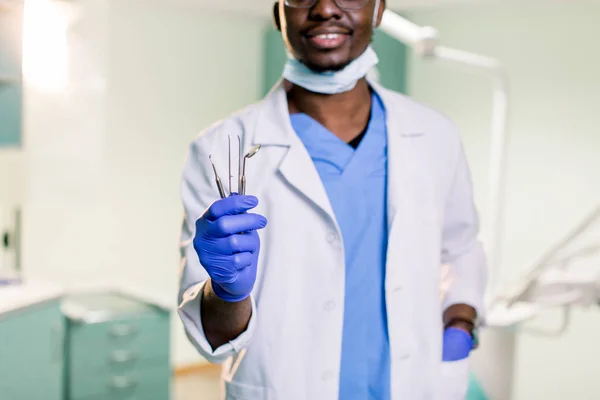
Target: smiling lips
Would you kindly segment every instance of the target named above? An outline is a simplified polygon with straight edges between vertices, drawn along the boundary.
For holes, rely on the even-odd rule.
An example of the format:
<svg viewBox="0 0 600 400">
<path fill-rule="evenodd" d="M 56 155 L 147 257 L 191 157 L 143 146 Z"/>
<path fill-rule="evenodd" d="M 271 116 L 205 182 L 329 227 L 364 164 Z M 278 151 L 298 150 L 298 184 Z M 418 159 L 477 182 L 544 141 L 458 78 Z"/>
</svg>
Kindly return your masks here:
<svg viewBox="0 0 600 400">
<path fill-rule="evenodd" d="M 338 32 L 322 32 L 324 33 L 309 34 L 307 37 L 310 43 L 316 48 L 325 50 L 328 49 L 334 49 L 341 46 L 348 40 L 350 36 L 348 33 Z"/>
</svg>

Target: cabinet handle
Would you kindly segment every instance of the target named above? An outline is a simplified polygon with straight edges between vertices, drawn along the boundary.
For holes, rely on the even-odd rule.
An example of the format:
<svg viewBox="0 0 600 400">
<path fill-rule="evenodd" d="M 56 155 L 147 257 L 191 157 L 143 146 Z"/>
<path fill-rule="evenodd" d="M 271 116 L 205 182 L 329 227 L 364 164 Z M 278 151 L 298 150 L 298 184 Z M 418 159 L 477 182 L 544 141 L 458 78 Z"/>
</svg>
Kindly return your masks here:
<svg viewBox="0 0 600 400">
<path fill-rule="evenodd" d="M 116 376 L 111 379 L 110 383 L 110 387 L 113 389 L 118 390 L 124 390 L 135 386 L 138 384 L 137 379 L 133 378 L 134 377 L 122 376 Z"/>
<path fill-rule="evenodd" d="M 110 359 L 112 363 L 119 364 L 124 363 L 131 362 L 137 359 L 137 354 L 132 351 L 120 350 L 116 350 L 118 351 L 113 351 L 110 356 Z"/>
<path fill-rule="evenodd" d="M 117 337 L 123 337 L 130 336 L 136 334 L 138 330 L 136 326 L 127 324 L 118 324 L 111 326 L 111 327 L 109 331 L 110 336 Z"/>
</svg>

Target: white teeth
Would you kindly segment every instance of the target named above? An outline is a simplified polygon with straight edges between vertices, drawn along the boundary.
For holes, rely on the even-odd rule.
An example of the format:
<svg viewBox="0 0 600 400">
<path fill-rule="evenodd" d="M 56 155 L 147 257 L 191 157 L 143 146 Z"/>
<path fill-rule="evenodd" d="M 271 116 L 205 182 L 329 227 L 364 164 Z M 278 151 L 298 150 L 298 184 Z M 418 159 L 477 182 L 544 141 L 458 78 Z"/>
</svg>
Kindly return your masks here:
<svg viewBox="0 0 600 400">
<path fill-rule="evenodd" d="M 339 38 L 342 35 L 338 34 L 334 33 L 335 34 L 321 34 L 316 36 L 321 39 L 326 39 L 330 40 Z"/>
</svg>

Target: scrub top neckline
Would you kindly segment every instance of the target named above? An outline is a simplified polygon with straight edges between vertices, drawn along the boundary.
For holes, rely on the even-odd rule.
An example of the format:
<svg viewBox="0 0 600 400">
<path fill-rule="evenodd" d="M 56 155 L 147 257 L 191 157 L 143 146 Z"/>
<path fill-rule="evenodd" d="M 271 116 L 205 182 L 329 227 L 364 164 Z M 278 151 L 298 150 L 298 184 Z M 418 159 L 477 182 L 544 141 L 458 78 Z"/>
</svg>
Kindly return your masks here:
<svg viewBox="0 0 600 400">
<path fill-rule="evenodd" d="M 385 155 L 387 140 L 385 126 L 385 114 L 382 102 L 374 92 L 372 98 L 371 110 L 366 132 L 364 136 L 356 149 L 341 139 L 323 125 L 305 113 L 290 114 L 292 125 L 314 161 L 328 164 L 335 167 L 341 175 L 353 175 L 355 170 L 362 175 L 371 173 L 369 166 L 373 163 L 371 161 Z"/>
</svg>

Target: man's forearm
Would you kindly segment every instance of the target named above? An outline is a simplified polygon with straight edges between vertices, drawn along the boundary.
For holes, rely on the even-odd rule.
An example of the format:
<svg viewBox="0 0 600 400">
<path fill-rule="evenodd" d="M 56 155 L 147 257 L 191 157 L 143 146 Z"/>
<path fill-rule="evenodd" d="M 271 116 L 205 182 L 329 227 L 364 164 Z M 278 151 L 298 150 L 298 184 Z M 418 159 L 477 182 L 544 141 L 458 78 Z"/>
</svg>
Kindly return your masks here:
<svg viewBox="0 0 600 400">
<path fill-rule="evenodd" d="M 201 300 L 201 320 L 205 335 L 213 350 L 235 339 L 247 329 L 252 311 L 252 305 L 249 297 L 240 302 L 227 302 L 217 297 L 212 288 L 212 284 L 209 278 L 205 285 Z"/>
</svg>

